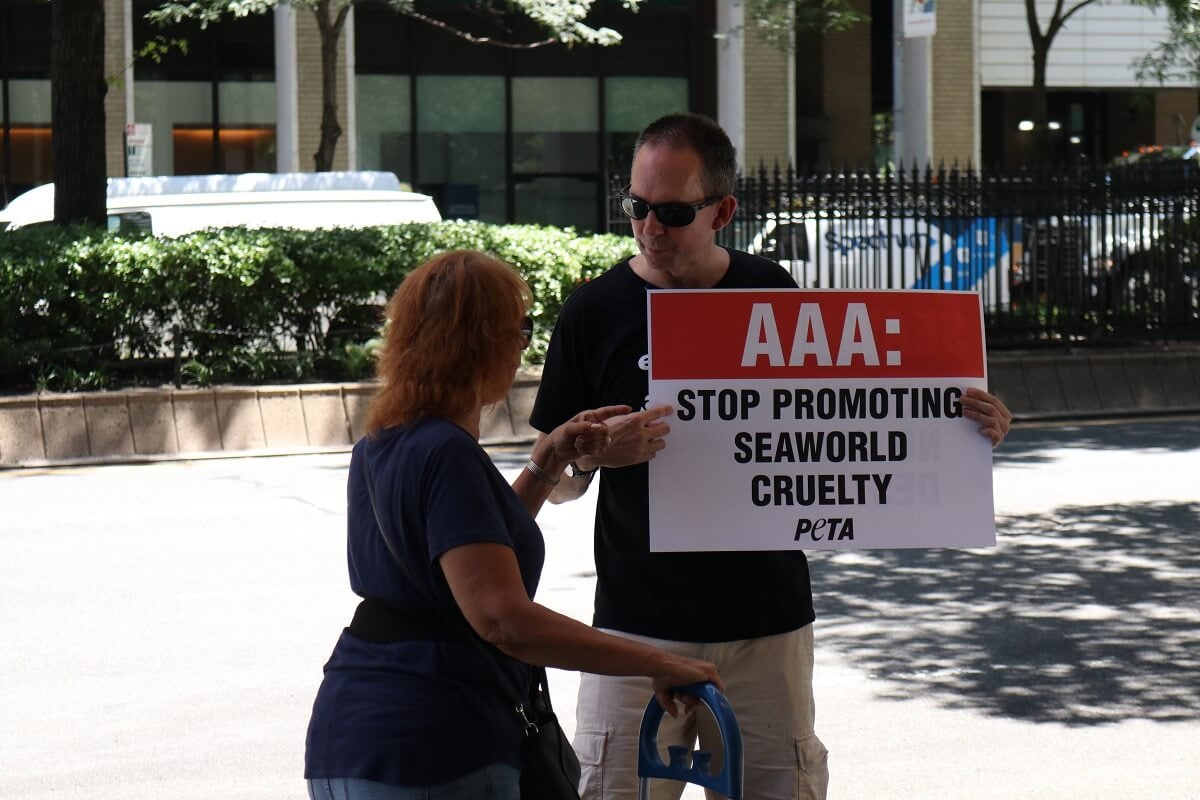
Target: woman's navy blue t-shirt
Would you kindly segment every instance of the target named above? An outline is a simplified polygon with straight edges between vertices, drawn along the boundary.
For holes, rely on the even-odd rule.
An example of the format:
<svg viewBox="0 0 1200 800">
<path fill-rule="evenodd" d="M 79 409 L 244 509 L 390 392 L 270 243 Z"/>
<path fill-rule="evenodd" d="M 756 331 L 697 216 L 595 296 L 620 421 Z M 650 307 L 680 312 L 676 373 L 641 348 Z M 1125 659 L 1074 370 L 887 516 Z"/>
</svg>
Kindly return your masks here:
<svg viewBox="0 0 1200 800">
<path fill-rule="evenodd" d="M 366 643 L 344 631 L 336 644 L 315 701 L 306 742 L 305 778 L 360 778 L 407 786 L 428 786 L 448 781 L 495 762 L 518 767 L 523 728 L 514 708 L 514 692 L 527 683 L 527 670 L 521 663 L 495 651 L 511 675 L 504 679 L 495 661 L 469 641 L 410 641 L 391 644 Z M 498 543 L 514 548 L 526 592 L 534 596 L 544 560 L 544 544 L 539 528 L 476 440 L 457 425 L 440 418 L 428 417 L 359 441 L 352 454 L 348 482 L 348 562 L 351 588 L 357 595 L 381 599 L 410 616 L 425 617 L 435 626 L 447 610 L 465 626 L 437 561 L 449 549 L 471 543 Z M 378 510 L 395 547 L 420 587 L 413 586 L 392 558 L 376 524 L 366 486 L 368 456 L 373 470 Z M 443 611 L 432 608 L 430 596 Z"/>
</svg>

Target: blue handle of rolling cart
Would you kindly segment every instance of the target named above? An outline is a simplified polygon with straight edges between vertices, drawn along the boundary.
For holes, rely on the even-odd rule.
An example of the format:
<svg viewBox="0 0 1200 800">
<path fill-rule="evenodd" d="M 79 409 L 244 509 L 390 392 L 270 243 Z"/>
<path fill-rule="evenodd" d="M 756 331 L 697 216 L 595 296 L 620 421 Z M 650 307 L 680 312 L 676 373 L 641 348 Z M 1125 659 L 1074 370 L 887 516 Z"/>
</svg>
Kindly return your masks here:
<svg viewBox="0 0 1200 800">
<path fill-rule="evenodd" d="M 714 775 L 708 771 L 712 753 L 698 752 L 690 753 L 687 747 L 669 747 L 671 763 L 663 763 L 658 750 L 658 730 L 664 711 L 655 698 L 651 698 L 642 719 L 639 741 L 638 777 L 642 779 L 663 778 L 692 783 L 719 792 L 732 800 L 741 800 L 743 784 L 743 750 L 740 730 L 732 708 L 724 694 L 711 683 L 705 682 L 678 687 L 675 692 L 694 696 L 708 707 L 717 722 L 723 744 L 724 760 L 722 772 Z M 686 765 L 690 754 L 691 766 Z"/>
</svg>

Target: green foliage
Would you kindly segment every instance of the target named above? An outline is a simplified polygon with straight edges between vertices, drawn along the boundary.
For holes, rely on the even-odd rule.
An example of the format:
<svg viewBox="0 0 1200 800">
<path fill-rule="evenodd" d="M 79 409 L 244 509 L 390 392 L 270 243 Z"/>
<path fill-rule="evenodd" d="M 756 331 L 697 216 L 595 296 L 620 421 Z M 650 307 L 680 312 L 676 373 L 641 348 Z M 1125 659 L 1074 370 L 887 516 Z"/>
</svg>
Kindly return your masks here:
<svg viewBox="0 0 1200 800">
<path fill-rule="evenodd" d="M 335 352 L 331 354 L 341 369 L 344 380 L 363 380 L 374 376 L 374 368 L 375 360 L 382 345 L 382 338 L 373 338 L 362 344 L 348 343 L 343 346 L 340 352 Z"/>
<path fill-rule="evenodd" d="M 792 50 L 795 46 L 793 34 L 800 31 L 812 31 L 822 33 L 830 33 L 844 31 L 868 19 L 867 15 L 857 12 L 848 0 L 744 0 L 745 27 L 756 29 L 769 44 L 784 50 Z"/>
<path fill-rule="evenodd" d="M 232 383 L 247 383 L 262 384 L 289 383 L 307 380 L 313 376 L 315 360 L 311 353 L 287 353 L 237 346 L 204 359 L 194 358 L 182 365 L 181 372 L 189 382 L 198 386 L 209 386 Z"/>
<path fill-rule="evenodd" d="M 92 228 L 27 228 L 0 234 L 0 391 L 35 389 L 72 390 L 170 379 L 176 346 L 183 362 L 182 377 L 193 384 L 360 379 L 371 375 L 384 304 L 405 275 L 437 253 L 452 249 L 480 249 L 516 266 L 534 291 L 535 336 L 526 357 L 533 364 L 541 360 L 561 304 L 572 289 L 636 250 L 631 238 L 608 235 L 578 235 L 574 231 L 534 226 L 498 226 L 477 222 L 449 221 L 352 230 L 227 229 L 203 231 L 175 239 L 159 239 L 143 234 L 112 234 Z"/>
<path fill-rule="evenodd" d="M 152 308 L 154 261 L 140 243 L 85 227 L 58 228 L 46 227 L 10 232 L 0 236 L 0 375 L 19 365 L 30 367 L 35 374 L 57 375 L 98 369 L 124 355 L 147 354 L 156 347 L 157 333 L 145 310 Z"/>
<path fill-rule="evenodd" d="M 593 0 L 507 0 L 503 2 L 477 4 L 478 11 L 501 19 L 508 15 L 523 15 L 538 24 L 548 35 L 547 43 L 611 45 L 619 43 L 621 36 L 610 28 L 595 28 L 584 22 L 592 8 Z M 267 13 L 281 4 L 323 14 L 319 0 L 182 0 L 161 3 L 146 14 L 146 18 L 158 25 L 169 25 L 187 19 L 196 20 L 204 27 L 224 17 L 236 18 Z M 469 40 L 490 44 L 528 46 L 476 37 L 440 21 L 437 5 L 423 4 L 420 9 L 413 0 L 385 0 L 396 13 L 428 22 Z M 328 5 L 335 14 L 358 0 L 334 0 Z M 635 11 L 641 0 L 623 0 L 622 6 Z"/>
<path fill-rule="evenodd" d="M 1175 80 L 1195 82 L 1200 79 L 1200 4 L 1193 0 L 1137 0 L 1137 4 L 1162 8 L 1167 12 L 1168 24 L 1167 37 L 1150 53 L 1134 61 L 1134 68 L 1139 81 L 1160 84 Z"/>
</svg>

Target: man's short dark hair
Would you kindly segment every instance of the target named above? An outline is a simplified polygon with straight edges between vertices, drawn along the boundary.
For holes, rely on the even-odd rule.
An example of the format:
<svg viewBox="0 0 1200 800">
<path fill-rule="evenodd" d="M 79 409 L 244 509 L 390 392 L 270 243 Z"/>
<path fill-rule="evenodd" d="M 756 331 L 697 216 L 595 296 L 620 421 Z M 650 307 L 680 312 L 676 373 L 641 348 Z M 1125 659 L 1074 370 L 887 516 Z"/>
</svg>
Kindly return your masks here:
<svg viewBox="0 0 1200 800">
<path fill-rule="evenodd" d="M 736 151 L 726 132 L 711 118 L 691 112 L 669 114 L 659 118 L 644 128 L 636 140 L 634 150 L 635 155 L 643 146 L 668 147 L 674 149 L 690 148 L 700 156 L 703 165 L 702 184 L 706 196 L 731 195 L 735 193 L 737 169 Z"/>
</svg>

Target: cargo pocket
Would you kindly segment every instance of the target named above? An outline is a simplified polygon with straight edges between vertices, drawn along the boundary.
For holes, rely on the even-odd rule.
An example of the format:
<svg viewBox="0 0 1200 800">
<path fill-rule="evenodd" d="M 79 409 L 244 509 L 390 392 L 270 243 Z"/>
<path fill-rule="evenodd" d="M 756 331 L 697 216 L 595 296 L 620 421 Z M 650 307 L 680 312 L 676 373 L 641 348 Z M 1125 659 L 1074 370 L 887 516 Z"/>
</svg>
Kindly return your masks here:
<svg viewBox="0 0 1200 800">
<path fill-rule="evenodd" d="M 581 797 L 585 800 L 602 800 L 605 796 L 605 758 L 608 742 L 608 733 L 604 731 L 577 732 L 574 738 L 573 745 L 581 766 L 581 776 L 579 790 Z"/>
<path fill-rule="evenodd" d="M 824 800 L 827 794 L 828 780 L 828 750 L 815 734 L 794 740 L 797 762 L 797 797 L 807 800 Z"/>
</svg>

